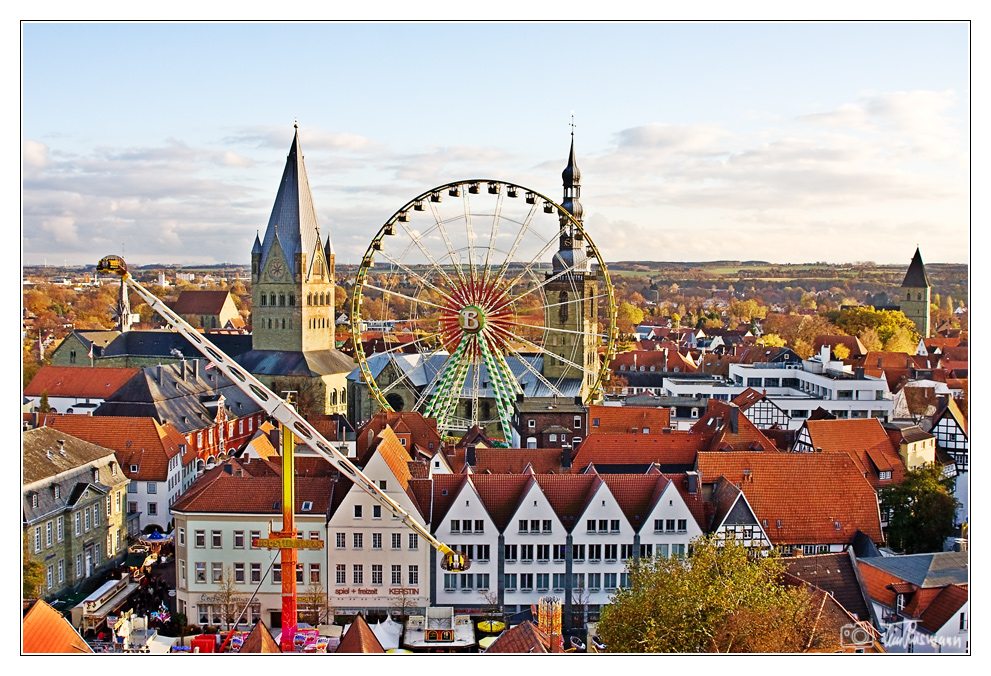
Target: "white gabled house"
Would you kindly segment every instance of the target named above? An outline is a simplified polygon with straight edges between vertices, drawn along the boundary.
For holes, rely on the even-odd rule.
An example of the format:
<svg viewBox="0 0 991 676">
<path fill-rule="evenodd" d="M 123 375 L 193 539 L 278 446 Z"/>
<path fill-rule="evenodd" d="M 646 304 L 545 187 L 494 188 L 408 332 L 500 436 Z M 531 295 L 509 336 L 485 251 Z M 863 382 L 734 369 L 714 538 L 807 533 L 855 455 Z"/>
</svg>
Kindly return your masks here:
<svg viewBox="0 0 991 676">
<path fill-rule="evenodd" d="M 463 572 L 448 572 L 441 568 L 439 555 L 433 567 L 433 573 L 438 582 L 433 600 L 434 605 L 449 606 L 469 606 L 475 608 L 488 604 L 493 592 L 498 592 L 499 572 L 499 535 L 497 527 L 487 510 L 469 474 L 454 475 L 434 475 L 433 508 L 438 517 L 434 524 L 434 536 L 455 550 L 464 553 L 471 562 L 470 570 Z"/>
</svg>

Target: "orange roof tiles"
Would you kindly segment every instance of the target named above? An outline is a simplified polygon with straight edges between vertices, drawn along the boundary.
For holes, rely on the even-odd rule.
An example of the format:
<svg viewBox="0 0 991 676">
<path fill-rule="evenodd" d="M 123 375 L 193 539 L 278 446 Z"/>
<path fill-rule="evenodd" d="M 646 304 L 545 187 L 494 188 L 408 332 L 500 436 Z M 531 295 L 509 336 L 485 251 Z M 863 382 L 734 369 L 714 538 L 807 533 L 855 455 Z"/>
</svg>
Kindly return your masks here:
<svg viewBox="0 0 991 676">
<path fill-rule="evenodd" d="M 868 480 L 875 489 L 903 481 L 906 469 L 905 464 L 879 420 L 872 418 L 858 419 L 809 420 L 804 424 L 814 449 L 820 449 L 825 453 L 844 453 L 855 459 L 861 470 L 866 473 Z M 890 483 L 886 480 L 881 480 L 878 474 L 881 470 L 892 472 Z"/>
<path fill-rule="evenodd" d="M 950 621 L 969 599 L 969 594 L 966 586 L 952 584 L 943 588 L 940 592 L 928 605 L 919 618 L 921 626 L 928 631 L 935 633 Z"/>
<path fill-rule="evenodd" d="M 67 620 L 44 600 L 37 599 L 23 602 L 22 637 L 22 653 L 43 654 L 62 653 L 77 654 L 94 652 Z"/>
<path fill-rule="evenodd" d="M 656 434 L 670 425 L 670 410 L 666 408 L 623 406 L 599 406 L 593 405 L 588 407 L 589 434 L 618 434 L 631 432 L 642 433 L 644 429 Z"/>
<path fill-rule="evenodd" d="M 514 653 L 518 654 L 549 653 L 550 637 L 542 631 L 531 621 L 526 621 L 509 629 L 499 636 L 485 652 L 485 654 L 496 653 Z"/>
<path fill-rule="evenodd" d="M 641 474 L 604 474 L 600 477 L 606 485 L 630 524 L 638 532 L 645 522 L 646 518 L 670 480 L 660 473 Z"/>
<path fill-rule="evenodd" d="M 684 431 L 672 430 L 661 434 L 594 434 L 583 440 L 572 462 L 572 471 L 582 471 L 590 464 L 645 464 L 656 463 L 660 465 L 694 465 L 697 450 L 704 441 L 702 435 Z"/>
<path fill-rule="evenodd" d="M 562 472 L 562 450 L 557 448 L 535 449 L 527 449 L 477 448 L 475 452 L 476 456 L 476 463 L 472 470 L 475 474 L 489 473 L 494 474 L 520 474 L 529 465 L 536 474 L 558 473 Z"/>
<path fill-rule="evenodd" d="M 652 368 L 656 371 L 671 370 L 678 368 L 680 372 L 695 372 L 697 368 L 690 358 L 683 355 L 675 349 L 669 348 L 666 353 L 663 349 L 659 350 L 639 350 L 622 353 L 617 355 L 610 364 L 610 369 L 617 374 L 624 372 L 641 371 L 649 372 Z"/>
<path fill-rule="evenodd" d="M 179 315 L 209 314 L 220 314 L 230 295 L 229 291 L 201 290 L 185 290 L 180 292 L 178 299 L 169 306 Z"/>
<path fill-rule="evenodd" d="M 390 427 L 386 426 L 379 434 L 380 441 L 375 448 L 375 452 L 380 454 L 405 491 L 408 487 L 411 474 L 409 467 L 411 457 L 406 447 L 402 445 Z"/>
<path fill-rule="evenodd" d="M 140 372 L 141 368 L 68 367 L 46 365 L 41 367 L 24 391 L 25 396 L 40 396 L 44 391 L 51 397 L 68 397 L 104 399 L 115 392 L 129 380 Z"/>
<path fill-rule="evenodd" d="M 765 451 L 777 451 L 777 446 L 750 421 L 737 405 L 712 399 L 708 403 L 706 412 L 690 429 L 695 433 L 701 435 L 712 435 L 705 446 L 700 445 L 700 450 Z"/>
<path fill-rule="evenodd" d="M 774 544 L 850 544 L 859 529 L 878 544 L 883 540 L 876 492 L 850 457 L 841 453 L 798 453 L 700 452 L 697 463 L 702 482 L 712 483 L 722 476 L 740 487 L 758 519 L 768 521 L 765 530 Z"/>
<path fill-rule="evenodd" d="M 534 480 L 534 474 L 516 475 L 473 474 L 471 479 L 487 511 L 500 532 L 504 531 L 510 520 L 517 509 L 524 493 Z"/>
<path fill-rule="evenodd" d="M 194 483 L 170 508 L 177 512 L 197 512 L 239 514 L 282 514 L 282 481 L 279 475 L 273 472 L 255 476 L 242 471 L 239 476 L 237 463 L 229 462 L 209 470 Z M 296 514 L 328 514 L 335 486 L 334 478 L 327 476 L 299 476 L 298 471 L 295 483 Z M 312 508 L 304 513 L 301 508 L 304 502 L 312 502 Z"/>
<path fill-rule="evenodd" d="M 49 421 L 49 426 L 90 442 L 113 450 L 120 464 L 129 478 L 144 481 L 167 481 L 170 461 L 185 447 L 186 451 L 180 460 L 184 466 L 195 460 L 195 450 L 171 424 L 159 424 L 154 418 L 75 415 L 59 415 Z M 131 465 L 137 465 L 138 471 L 134 473 L 130 472 Z"/>
<path fill-rule="evenodd" d="M 553 474 L 535 475 L 534 478 L 556 514 L 568 532 L 572 530 L 602 482 L 598 474 Z"/>
</svg>

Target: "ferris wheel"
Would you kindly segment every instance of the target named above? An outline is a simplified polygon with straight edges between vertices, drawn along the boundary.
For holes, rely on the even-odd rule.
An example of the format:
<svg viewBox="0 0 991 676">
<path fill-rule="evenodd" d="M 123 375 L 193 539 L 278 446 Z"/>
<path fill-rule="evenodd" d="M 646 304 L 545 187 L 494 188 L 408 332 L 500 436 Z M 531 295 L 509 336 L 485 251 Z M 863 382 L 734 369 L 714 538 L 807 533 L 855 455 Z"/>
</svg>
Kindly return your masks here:
<svg viewBox="0 0 991 676">
<path fill-rule="evenodd" d="M 500 431 L 507 441 L 511 438 L 513 408 L 518 396 L 595 400 L 600 394 L 614 348 L 616 310 L 611 283 L 602 256 L 582 226 L 564 208 L 534 190 L 496 180 L 480 179 L 446 184 L 420 194 L 395 212 L 375 234 L 358 270 L 352 297 L 351 327 L 357 362 L 370 394 L 385 410 L 415 410 L 436 419 L 440 433 L 466 430 L 476 425 Z M 370 348 L 362 344 L 362 334 L 374 336 Z"/>
</svg>

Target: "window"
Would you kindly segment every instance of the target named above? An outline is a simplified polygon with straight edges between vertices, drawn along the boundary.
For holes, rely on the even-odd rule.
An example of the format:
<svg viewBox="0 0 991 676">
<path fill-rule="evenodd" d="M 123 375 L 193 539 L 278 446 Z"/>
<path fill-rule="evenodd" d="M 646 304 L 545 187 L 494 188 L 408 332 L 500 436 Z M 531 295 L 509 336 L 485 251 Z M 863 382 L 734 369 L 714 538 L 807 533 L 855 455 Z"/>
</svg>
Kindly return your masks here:
<svg viewBox="0 0 991 676">
<path fill-rule="evenodd" d="M 629 578 L 629 574 L 624 572 L 620 574 L 620 587 L 625 588 L 629 588 L 630 586 Z"/>
<path fill-rule="evenodd" d="M 408 550 L 418 550 L 418 533 L 409 533 L 408 536 Z"/>
<path fill-rule="evenodd" d="M 41 526 L 36 526 L 34 533 L 34 542 L 35 540 L 34 549 L 35 553 L 41 552 L 42 547 L 42 543 Z"/>
<path fill-rule="evenodd" d="M 519 575 L 520 581 L 520 586 L 521 590 L 525 591 L 529 591 L 533 589 L 533 574 L 528 573 L 524 573 Z"/>
<path fill-rule="evenodd" d="M 89 532 L 91 528 L 91 520 L 90 511 L 88 507 L 83 510 L 84 518 L 84 528 L 85 532 Z"/>
<path fill-rule="evenodd" d="M 363 534 L 360 532 L 354 532 L 353 535 L 353 549 L 362 549 L 363 545 Z"/>
<path fill-rule="evenodd" d="M 444 574 L 444 587 L 445 591 L 452 592 L 456 590 L 457 574 Z"/>
<path fill-rule="evenodd" d="M 521 560 L 525 562 L 533 560 L 534 545 L 520 545 Z"/>
<path fill-rule="evenodd" d="M 566 556 L 566 544 L 557 544 L 553 546 L 553 557 L 555 561 L 561 561 L 565 560 Z"/>
<path fill-rule="evenodd" d="M 543 520 L 541 529 L 543 533 L 548 533 L 552 532 L 552 520 Z"/>
<path fill-rule="evenodd" d="M 663 532 L 664 520 L 662 519 L 654 519 L 654 532 Z"/>
<path fill-rule="evenodd" d="M 519 533 L 529 533 L 529 523 L 526 519 L 521 519 L 518 523 L 518 527 Z"/>
<path fill-rule="evenodd" d="M 244 548 L 244 531 L 234 531 L 234 547 L 239 549 Z"/>
<path fill-rule="evenodd" d="M 488 561 L 490 557 L 490 545 L 477 545 L 477 561 Z"/>
<path fill-rule="evenodd" d="M 601 573 L 588 573 L 588 588 L 591 590 L 598 590 L 601 586 L 600 579 L 601 581 Z"/>
<path fill-rule="evenodd" d="M 234 563 L 234 579 L 235 583 L 245 583 L 245 563 Z"/>
<path fill-rule="evenodd" d="M 530 531 L 537 534 L 540 530 L 540 520 L 532 519 L 530 522 Z"/>
<path fill-rule="evenodd" d="M 552 433 L 550 434 L 549 435 L 549 439 L 547 439 L 551 442 L 553 442 L 557 441 L 557 437 L 556 433 Z"/>
<path fill-rule="evenodd" d="M 304 501 L 301 505 L 301 511 L 306 512 L 308 512 L 312 510 L 313 505 L 312 501 Z"/>
<path fill-rule="evenodd" d="M 397 564 L 391 565 L 391 584 L 398 585 L 402 583 L 402 574 L 401 565 Z"/>
<path fill-rule="evenodd" d="M 80 552 L 76 557 L 75 575 L 77 579 L 82 577 L 83 573 L 83 558 Z"/>
<path fill-rule="evenodd" d="M 668 532 L 675 532 L 675 525 L 676 521 L 673 519 L 667 519 L 665 523 L 665 530 Z"/>
<path fill-rule="evenodd" d="M 52 521 L 48 521 L 45 525 L 45 544 L 46 548 L 52 546 L 53 542 L 53 536 L 54 530 Z"/>
<path fill-rule="evenodd" d="M 629 545 L 625 544 L 620 547 L 620 553 L 622 560 L 627 560 L 634 557 L 634 545 Z"/>
<path fill-rule="evenodd" d="M 585 561 L 585 544 L 573 544 L 573 561 Z"/>
<path fill-rule="evenodd" d="M 250 563 L 250 581 L 255 584 L 260 583 L 261 579 L 261 563 Z"/>
<path fill-rule="evenodd" d="M 545 591 L 549 589 L 550 574 L 546 573 L 537 573 L 536 576 L 536 582 L 538 591 Z"/>
<path fill-rule="evenodd" d="M 64 520 L 63 516 L 58 516 L 56 523 L 56 536 L 58 542 L 62 542 L 64 538 Z"/>
<path fill-rule="evenodd" d="M 381 505 L 373 505 L 372 510 L 372 519 L 382 519 L 381 510 Z"/>
<path fill-rule="evenodd" d="M 672 544 L 671 547 L 671 553 L 672 557 L 676 557 L 680 558 L 685 556 L 685 544 Z"/>
<path fill-rule="evenodd" d="M 479 519 L 474 521 L 474 533 L 484 533 L 484 520 Z"/>
<path fill-rule="evenodd" d="M 206 570 L 204 562 L 197 562 L 194 564 L 195 574 L 195 583 L 206 583 Z"/>
<path fill-rule="evenodd" d="M 649 544 L 640 544 L 640 558 L 649 558 L 653 556 L 653 545 Z"/>
<path fill-rule="evenodd" d="M 574 416 L 573 425 L 574 429 L 581 429 L 582 426 L 581 423 L 582 420 L 580 416 Z"/>
<path fill-rule="evenodd" d="M 601 545 L 595 544 L 589 544 L 588 547 L 588 557 L 590 561 L 597 561 L 601 559 Z"/>
<path fill-rule="evenodd" d="M 211 533 L 211 548 L 222 548 L 222 532 L 218 530 L 212 530 Z"/>
<path fill-rule="evenodd" d="M 74 532 L 75 535 L 78 536 L 81 534 L 81 512 L 76 512 L 74 516 L 75 517 Z M 41 549 L 40 548 L 35 550 L 38 551 Z"/>
<path fill-rule="evenodd" d="M 528 428 L 535 428 L 535 422 L 537 422 L 533 419 L 528 419 L 527 424 Z"/>
<path fill-rule="evenodd" d="M 617 573 L 604 573 L 604 588 L 608 590 L 609 589 L 615 589 L 617 586 Z"/>
<path fill-rule="evenodd" d="M 517 588 L 517 574 L 514 573 L 504 574 L 504 581 L 505 591 L 509 592 L 511 591 L 515 592 Z"/>
<path fill-rule="evenodd" d="M 562 573 L 553 573 L 553 588 L 557 591 L 563 590 L 565 586 L 565 582 L 566 574 Z"/>
<path fill-rule="evenodd" d="M 313 584 L 318 584 L 321 582 L 320 569 L 320 563 L 311 563 L 309 566 L 309 582 Z M 378 566 L 379 570 L 379 580 L 378 584 L 381 584 L 381 566 Z M 374 571 L 373 573 L 373 584 L 374 582 Z M 373 572 L 375 568 L 373 565 Z"/>
<path fill-rule="evenodd" d="M 181 590 L 186 588 L 186 561 L 181 559 L 177 562 L 179 563 L 178 570 L 179 576 L 178 585 Z"/>
<path fill-rule="evenodd" d="M 309 540 L 317 540 L 317 541 L 321 540 L 319 532 L 315 531 L 310 531 L 308 537 Z"/>
<path fill-rule="evenodd" d="M 969 626 L 965 611 L 964 612 L 959 613 L 959 631 L 967 631 Z"/>
<path fill-rule="evenodd" d="M 605 548 L 605 556 L 606 560 L 613 561 L 617 560 L 617 554 L 618 546 L 615 544 L 608 544 L 604 546 Z"/>
<path fill-rule="evenodd" d="M 396 550 L 401 549 L 401 533 L 391 533 L 391 549 Z"/>
<path fill-rule="evenodd" d="M 223 576 L 222 563 L 218 562 L 212 562 L 211 565 L 211 579 L 213 583 L 221 583 Z"/>
<path fill-rule="evenodd" d="M 418 584 L 418 565 L 408 565 L 408 582 L 410 585 L 414 585 Z"/>
<path fill-rule="evenodd" d="M 537 545 L 537 561 L 548 561 L 550 558 L 550 545 Z"/>
<path fill-rule="evenodd" d="M 157 494 L 157 482 L 149 481 L 147 484 L 147 494 Z"/>
<path fill-rule="evenodd" d="M 205 530 L 196 530 L 194 534 L 195 547 L 200 548 L 205 548 Z"/>
<path fill-rule="evenodd" d="M 157 503 L 153 502 L 149 502 L 147 506 L 148 506 L 148 513 L 151 517 L 157 515 Z M 98 513 L 94 512 L 94 525 L 97 526 L 99 525 L 98 522 L 97 514 Z"/>
<path fill-rule="evenodd" d="M 362 505 L 354 505 L 354 518 L 357 519 L 361 519 L 362 517 Z"/>
<path fill-rule="evenodd" d="M 450 523 L 450 527 L 451 533 L 460 533 L 460 520 L 452 519 Z"/>
<path fill-rule="evenodd" d="M 341 585 L 346 584 L 346 564 L 336 564 L 335 583 Z"/>
<path fill-rule="evenodd" d="M 342 532 L 338 532 L 336 535 L 336 549 L 342 549 L 346 548 L 346 534 Z"/>
<path fill-rule="evenodd" d="M 272 578 L 271 582 L 274 584 L 281 584 L 282 580 L 281 563 L 274 563 L 272 569 Z"/>
<path fill-rule="evenodd" d="M 586 521 L 586 531 L 590 533 L 596 533 L 596 521 L 591 519 Z"/>
<path fill-rule="evenodd" d="M 363 584 L 363 564 L 352 564 L 352 570 L 353 574 L 352 576 L 353 580 L 353 584 Z"/>
<path fill-rule="evenodd" d="M 687 519 L 681 519 L 677 521 L 677 532 L 687 532 Z"/>
<path fill-rule="evenodd" d="M 462 528 L 463 532 L 468 533 L 472 533 L 472 524 L 471 520 L 462 520 Z"/>
<path fill-rule="evenodd" d="M 610 532 L 614 533 L 619 532 L 620 528 L 620 520 L 610 520 Z"/>
<path fill-rule="evenodd" d="M 517 559 L 517 545 L 505 545 L 505 560 L 515 562 Z"/>
<path fill-rule="evenodd" d="M 607 532 L 608 528 L 608 520 L 604 520 L 600 519 L 598 522 L 598 531 L 602 533 Z"/>
<path fill-rule="evenodd" d="M 372 549 L 378 550 L 382 549 L 382 533 L 372 533 Z"/>
<path fill-rule="evenodd" d="M 472 590 L 474 587 L 474 575 L 469 573 L 462 573 L 460 576 L 460 588 L 463 590 Z"/>
<path fill-rule="evenodd" d="M 260 537 L 260 531 L 250 531 L 249 535 L 251 548 L 258 549 L 256 542 Z"/>
</svg>

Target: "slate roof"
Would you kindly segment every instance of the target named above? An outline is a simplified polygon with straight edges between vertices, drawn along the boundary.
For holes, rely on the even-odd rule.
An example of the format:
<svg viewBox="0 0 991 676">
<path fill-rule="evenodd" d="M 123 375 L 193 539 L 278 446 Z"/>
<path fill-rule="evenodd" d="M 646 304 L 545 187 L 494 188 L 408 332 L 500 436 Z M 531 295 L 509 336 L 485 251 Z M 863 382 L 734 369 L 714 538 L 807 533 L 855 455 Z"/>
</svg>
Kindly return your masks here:
<svg viewBox="0 0 991 676">
<path fill-rule="evenodd" d="M 931 286 L 928 279 L 919 248 L 917 248 L 914 255 L 901 287 L 922 288 Z"/>
<path fill-rule="evenodd" d="M 631 432 L 642 433 L 645 429 L 655 434 L 670 426 L 670 412 L 669 408 L 623 406 L 601 406 L 593 405 L 588 407 L 588 428 L 589 434 L 618 434 Z"/>
<path fill-rule="evenodd" d="M 259 620 L 243 642 L 241 647 L 238 652 L 252 654 L 277 654 L 283 652 L 268 629 L 263 620 Z"/>
<path fill-rule="evenodd" d="M 663 472 L 667 468 L 691 468 L 694 464 L 698 448 L 705 441 L 701 435 L 685 431 L 672 430 L 657 434 L 594 434 L 584 439 L 572 460 L 572 472 L 581 471 L 590 464 L 658 464 Z"/>
<path fill-rule="evenodd" d="M 172 350 L 178 350 L 187 360 L 204 358 L 192 342 L 179 333 L 167 330 L 131 330 L 120 334 L 104 348 L 102 357 L 120 357 L 124 356 L 143 357 L 159 357 L 165 362 L 176 360 Z M 211 334 L 210 339 L 221 351 L 233 358 L 251 349 L 251 336 L 246 334 Z"/>
<path fill-rule="evenodd" d="M 968 584 L 968 552 L 941 552 L 860 559 L 859 563 L 863 566 L 869 566 L 884 571 L 890 575 L 915 585 L 921 588 L 940 587 L 950 584 Z"/>
<path fill-rule="evenodd" d="M 97 417 L 85 415 L 62 415 L 49 422 L 51 427 L 113 450 L 126 476 L 132 480 L 151 481 L 164 481 L 168 479 L 169 461 L 181 453 L 181 447 L 185 446 L 186 451 L 180 461 L 184 467 L 195 460 L 195 450 L 175 428 L 168 424 L 160 424 L 152 418 L 110 417 Z M 138 465 L 138 471 L 133 473 L 129 470 L 132 465 Z"/>
<path fill-rule="evenodd" d="M 813 453 L 699 452 L 697 464 L 703 483 L 712 483 L 722 476 L 741 488 L 756 516 L 767 524 L 764 528 L 773 544 L 851 544 L 857 532 L 863 530 L 875 543 L 883 541 L 876 493 L 849 455 L 839 453 Z"/>
<path fill-rule="evenodd" d="M 69 397 L 103 399 L 112 394 L 142 369 L 136 367 L 122 368 L 86 367 L 67 367 L 46 365 L 41 367 L 24 391 L 25 396 L 40 396 L 44 391 L 51 397 Z"/>
<path fill-rule="evenodd" d="M 385 650 L 362 615 L 358 614 L 346 632 L 341 639 L 335 653 L 360 653 L 364 654 L 385 653 Z"/>
<path fill-rule="evenodd" d="M 23 433 L 21 437 L 22 446 L 21 453 L 22 483 L 26 485 L 45 480 L 107 458 L 115 455 L 112 449 L 82 439 L 50 427 L 40 427 Z M 64 457 L 59 451 L 58 440 L 64 440 Z"/>
<path fill-rule="evenodd" d="M 145 417 L 152 418 L 161 424 L 169 423 L 183 435 L 211 427 L 215 424 L 216 407 L 206 407 L 207 402 L 215 401 L 218 395 L 224 395 L 228 419 L 236 419 L 259 413 L 262 409 L 218 369 L 205 370 L 205 360 L 192 360 L 175 363 L 145 367 L 103 402 L 94 412 L 93 416 Z"/>
<path fill-rule="evenodd" d="M 58 653 L 78 654 L 94 652 L 64 616 L 42 599 L 24 601 L 22 611 L 21 652 L 34 654 L 43 653 L 49 654 Z"/>
<path fill-rule="evenodd" d="M 869 604 L 869 598 L 859 581 L 855 562 L 847 551 L 843 553 L 820 554 L 797 557 L 787 557 L 782 559 L 785 571 L 814 586 L 830 593 L 847 610 L 852 613 L 861 621 L 872 621 Z"/>
<path fill-rule="evenodd" d="M 230 355 L 239 365 L 254 375 L 311 377 L 334 374 L 351 373 L 355 368 L 353 358 L 335 349 L 308 351 L 252 350 L 236 355 Z"/>
</svg>

